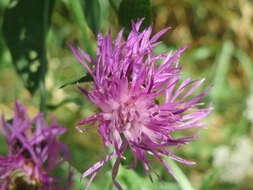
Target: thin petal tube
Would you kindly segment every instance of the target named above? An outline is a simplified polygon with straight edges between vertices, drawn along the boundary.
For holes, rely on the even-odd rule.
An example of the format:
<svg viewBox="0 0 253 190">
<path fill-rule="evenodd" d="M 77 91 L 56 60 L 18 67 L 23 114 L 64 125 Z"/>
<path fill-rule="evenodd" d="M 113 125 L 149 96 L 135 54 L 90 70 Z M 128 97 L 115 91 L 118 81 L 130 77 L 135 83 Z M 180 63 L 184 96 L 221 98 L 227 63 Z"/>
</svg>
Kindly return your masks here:
<svg viewBox="0 0 253 190">
<path fill-rule="evenodd" d="M 85 178 L 85 177 L 90 175 L 94 172 L 95 172 L 99 169 L 107 162 L 111 159 L 114 154 L 115 153 L 111 153 L 109 154 L 103 159 L 95 164 L 87 170 L 82 174 L 81 178 Z"/>
<path fill-rule="evenodd" d="M 169 165 L 161 156 L 154 152 L 152 153 L 154 154 L 156 158 L 158 158 L 161 162 L 166 168 L 171 175 L 178 181 L 178 179 L 173 170 Z"/>
<path fill-rule="evenodd" d="M 120 184 L 116 181 L 116 177 L 119 169 L 121 159 L 122 158 L 118 157 L 115 162 L 112 170 L 112 179 L 113 183 L 118 190 L 123 190 L 123 189 Z"/>
<path fill-rule="evenodd" d="M 84 189 L 84 190 L 88 190 L 89 187 L 96 176 L 98 172 L 97 170 L 96 173 L 95 171 L 89 179 L 87 183 L 85 184 Z"/>
<path fill-rule="evenodd" d="M 78 123 L 77 125 L 82 125 L 90 122 L 94 122 L 97 121 L 100 116 L 100 114 L 95 114 L 97 115 L 94 115 L 79 122 Z"/>
<path fill-rule="evenodd" d="M 88 65 L 81 56 L 80 54 L 83 52 L 81 52 L 75 48 L 72 44 L 69 43 L 69 46 L 75 56 L 80 62 L 89 73 L 91 76 L 94 76 L 92 71 Z"/>
<path fill-rule="evenodd" d="M 161 36 L 167 32 L 168 32 L 169 29 L 171 29 L 171 27 L 166 27 L 168 28 L 165 28 L 160 31 L 153 36 L 150 41 L 152 43 L 157 41 Z"/>
</svg>

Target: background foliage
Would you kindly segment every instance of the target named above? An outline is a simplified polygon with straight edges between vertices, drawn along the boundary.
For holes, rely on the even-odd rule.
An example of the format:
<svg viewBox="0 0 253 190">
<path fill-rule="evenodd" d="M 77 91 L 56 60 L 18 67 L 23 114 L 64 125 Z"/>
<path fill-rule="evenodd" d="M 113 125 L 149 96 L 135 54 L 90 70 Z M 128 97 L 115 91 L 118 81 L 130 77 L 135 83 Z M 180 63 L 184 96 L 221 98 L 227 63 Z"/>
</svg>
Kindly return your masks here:
<svg viewBox="0 0 253 190">
<path fill-rule="evenodd" d="M 252 128 L 253 116 L 253 90 L 252 86 L 253 78 L 252 52 L 253 42 L 253 2 L 249 0 L 232 0 L 228 1 L 208 0 L 203 1 L 199 0 L 121 0 L 36 0 L 0 0 L 0 112 L 10 119 L 12 115 L 13 101 L 16 97 L 23 103 L 28 106 L 30 114 L 34 115 L 39 109 L 51 111 L 58 117 L 61 124 L 69 128 L 69 132 L 62 139 L 70 148 L 72 155 L 72 165 L 75 170 L 75 183 L 73 190 L 79 190 L 85 181 L 80 184 L 79 174 L 105 155 L 101 140 L 94 130 L 86 134 L 80 134 L 75 129 L 75 123 L 81 119 L 92 114 L 97 109 L 90 104 L 72 84 L 78 80 L 85 81 L 89 80 L 81 65 L 77 62 L 67 46 L 68 41 L 79 45 L 93 56 L 95 55 L 96 37 L 98 31 L 105 33 L 112 28 L 115 35 L 122 26 L 126 29 L 125 36 L 129 30 L 129 20 L 145 16 L 145 25 L 153 24 L 154 33 L 170 25 L 172 29 L 160 39 L 164 42 L 155 51 L 178 48 L 186 44 L 190 45 L 181 60 L 186 75 L 196 78 L 203 77 L 207 79 L 206 85 L 211 84 L 212 90 L 206 101 L 213 102 L 214 110 L 208 119 L 208 126 L 198 132 L 200 137 L 191 144 L 178 150 L 178 154 L 190 160 L 195 160 L 198 164 L 192 167 L 179 164 L 192 185 L 187 184 L 187 180 L 178 185 L 157 162 L 153 165 L 163 177 L 159 182 L 158 178 L 152 185 L 145 176 L 141 167 L 134 171 L 128 171 L 125 167 L 121 168 L 118 178 L 125 188 L 130 190 L 141 189 L 162 190 L 193 189 L 206 190 L 213 189 L 226 190 L 253 189 L 253 151 L 252 142 L 253 132 Z M 110 163 L 100 173 L 95 181 L 91 186 L 91 190 L 102 189 L 112 189 L 110 173 Z M 5 155 L 6 149 L 3 138 L 0 136 L 0 153 Z M 55 172 L 67 171 L 66 166 Z"/>
</svg>

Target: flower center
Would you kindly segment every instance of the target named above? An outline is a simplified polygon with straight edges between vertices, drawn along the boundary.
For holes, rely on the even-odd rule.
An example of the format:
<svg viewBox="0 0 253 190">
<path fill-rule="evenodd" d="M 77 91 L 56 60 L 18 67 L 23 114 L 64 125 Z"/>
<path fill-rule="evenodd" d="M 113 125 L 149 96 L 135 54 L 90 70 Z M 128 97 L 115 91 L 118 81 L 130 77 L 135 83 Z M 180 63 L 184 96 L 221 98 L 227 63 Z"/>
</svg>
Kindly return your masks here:
<svg viewBox="0 0 253 190">
<path fill-rule="evenodd" d="M 110 121 L 110 125 L 113 129 L 115 127 L 118 132 L 123 135 L 127 139 L 131 141 L 141 141 L 141 137 L 143 133 L 146 133 L 148 129 L 145 125 L 149 122 L 151 113 L 152 113 L 152 109 L 150 109 L 150 103 L 144 98 L 140 98 L 136 100 L 129 98 L 127 101 L 123 102 L 119 102 L 111 101 L 110 104 L 111 108 L 111 112 L 104 113 L 103 115 L 105 120 L 106 120 Z"/>
<path fill-rule="evenodd" d="M 26 176 L 24 172 L 20 170 L 15 170 L 17 171 L 14 171 L 11 177 L 12 179 L 10 185 L 8 186 L 8 190 L 39 190 L 41 185 L 40 185 L 39 181 L 38 181 L 34 179 L 30 179 Z"/>
</svg>

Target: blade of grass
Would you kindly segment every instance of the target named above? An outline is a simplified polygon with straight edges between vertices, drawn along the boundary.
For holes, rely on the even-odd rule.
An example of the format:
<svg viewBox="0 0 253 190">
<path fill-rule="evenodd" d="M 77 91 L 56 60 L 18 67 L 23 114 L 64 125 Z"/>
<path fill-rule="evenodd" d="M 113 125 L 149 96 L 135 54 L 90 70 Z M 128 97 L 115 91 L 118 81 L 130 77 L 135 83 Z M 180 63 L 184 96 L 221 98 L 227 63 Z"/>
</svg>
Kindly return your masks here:
<svg viewBox="0 0 253 190">
<path fill-rule="evenodd" d="M 81 6 L 80 0 L 69 0 L 68 3 L 75 20 L 76 20 L 77 24 L 78 24 L 81 31 L 82 36 L 84 44 L 85 44 L 85 49 L 89 55 L 90 55 L 93 57 L 95 56 L 94 45 L 91 40 L 88 31 L 87 32 L 88 25 L 85 18 L 82 7 Z"/>
<path fill-rule="evenodd" d="M 46 110 L 46 94 L 45 79 L 47 67 L 46 51 L 45 43 L 46 41 L 46 37 L 48 28 L 48 24 L 49 6 L 49 0 L 45 0 L 44 8 L 43 25 L 43 40 L 44 44 L 42 48 L 41 59 L 41 64 L 42 62 L 41 69 L 39 74 L 40 82 L 39 80 L 40 98 L 40 110 L 41 112 L 45 112 Z"/>
<path fill-rule="evenodd" d="M 201 185 L 200 190 L 207 190 L 211 189 L 211 187 L 213 183 L 217 176 L 218 172 L 218 170 L 217 169 L 213 169 L 206 174 L 205 175 L 203 181 Z"/>
<path fill-rule="evenodd" d="M 229 93 L 226 89 L 227 89 L 226 82 L 226 78 L 229 70 L 230 64 L 231 59 L 234 51 L 234 46 L 232 42 L 230 41 L 225 41 L 222 46 L 220 53 L 217 57 L 215 67 L 216 65 L 214 80 L 213 84 L 214 86 L 210 94 L 213 99 L 214 102 L 216 102 L 222 98 L 227 97 L 228 94 L 225 93 Z"/>
</svg>

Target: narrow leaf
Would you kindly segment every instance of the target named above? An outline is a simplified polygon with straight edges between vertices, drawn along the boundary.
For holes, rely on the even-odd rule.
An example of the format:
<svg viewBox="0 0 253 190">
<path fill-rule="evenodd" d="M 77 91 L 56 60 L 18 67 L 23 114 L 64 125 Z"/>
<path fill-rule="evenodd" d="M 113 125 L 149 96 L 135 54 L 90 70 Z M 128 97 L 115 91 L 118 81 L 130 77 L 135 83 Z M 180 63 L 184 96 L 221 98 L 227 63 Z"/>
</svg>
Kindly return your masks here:
<svg viewBox="0 0 253 190">
<path fill-rule="evenodd" d="M 232 42 L 230 41 L 226 41 L 224 42 L 219 55 L 217 56 L 216 61 L 215 73 L 214 80 L 214 86 L 211 92 L 211 96 L 215 102 L 221 99 L 227 97 L 227 95 L 229 95 L 228 91 L 224 89 L 228 89 L 227 86 L 226 81 L 228 72 L 231 64 L 231 60 L 233 55 L 234 50 L 234 46 Z"/>
<path fill-rule="evenodd" d="M 201 186 L 200 189 L 201 190 L 208 190 L 213 188 L 211 187 L 213 184 L 216 178 L 217 178 L 218 170 L 214 170 L 214 169 L 212 170 L 205 175 Z"/>
<path fill-rule="evenodd" d="M 101 22 L 101 8 L 99 0 L 84 0 L 82 4 L 83 5 L 82 7 L 84 12 L 85 18 L 86 16 L 87 23 L 95 35 L 97 35 L 100 28 Z"/>
<path fill-rule="evenodd" d="M 77 83 L 90 82 L 93 80 L 91 76 L 92 75 L 86 74 L 80 78 L 76 79 L 75 79 L 64 84 L 59 87 L 59 88 L 63 88 L 67 86 L 72 85 Z"/>
<path fill-rule="evenodd" d="M 115 11 L 117 12 L 119 8 L 120 4 L 122 0 L 109 0 L 111 6 L 114 10 Z"/>
<path fill-rule="evenodd" d="M 95 57 L 95 47 L 93 42 L 90 37 L 90 35 L 87 29 L 88 27 L 88 25 L 85 17 L 83 11 L 82 7 L 81 0 L 69 0 L 65 2 L 67 3 L 67 5 L 70 9 L 70 11 L 72 14 L 74 18 L 76 23 L 78 24 L 81 31 L 81 33 L 85 47 L 84 47 L 86 52 L 92 57 Z"/>
</svg>

